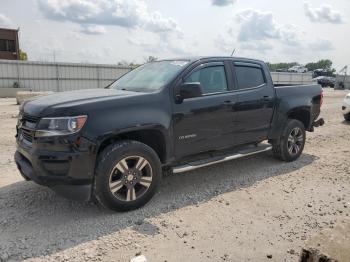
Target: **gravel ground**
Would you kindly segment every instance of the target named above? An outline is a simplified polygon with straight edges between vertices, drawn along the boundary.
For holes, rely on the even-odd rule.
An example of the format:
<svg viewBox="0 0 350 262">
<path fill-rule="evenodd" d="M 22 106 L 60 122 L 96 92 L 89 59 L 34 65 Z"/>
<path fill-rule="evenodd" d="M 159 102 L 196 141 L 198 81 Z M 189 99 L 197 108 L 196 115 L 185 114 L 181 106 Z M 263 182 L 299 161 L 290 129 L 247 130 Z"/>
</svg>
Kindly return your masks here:
<svg viewBox="0 0 350 262">
<path fill-rule="evenodd" d="M 114 213 L 103 209 L 91 203 L 74 202 L 61 198 L 46 188 L 23 180 L 16 169 L 13 159 L 15 148 L 14 136 L 17 110 L 14 99 L 0 99 L 1 138 L 0 142 L 0 261 L 17 261 L 21 260 L 36 261 L 127 261 L 137 254 L 144 254 L 149 261 L 297 261 L 302 247 L 314 235 L 337 224 L 347 223 L 350 212 L 350 125 L 344 122 L 340 110 L 342 100 L 345 95 L 344 91 L 326 90 L 322 115 L 326 121 L 326 126 L 316 129 L 316 133 L 309 133 L 304 153 L 298 161 L 291 163 L 284 163 L 272 158 L 270 152 L 213 166 L 184 174 L 167 176 L 163 179 L 160 190 L 149 204 L 141 209 L 126 213 Z"/>
</svg>

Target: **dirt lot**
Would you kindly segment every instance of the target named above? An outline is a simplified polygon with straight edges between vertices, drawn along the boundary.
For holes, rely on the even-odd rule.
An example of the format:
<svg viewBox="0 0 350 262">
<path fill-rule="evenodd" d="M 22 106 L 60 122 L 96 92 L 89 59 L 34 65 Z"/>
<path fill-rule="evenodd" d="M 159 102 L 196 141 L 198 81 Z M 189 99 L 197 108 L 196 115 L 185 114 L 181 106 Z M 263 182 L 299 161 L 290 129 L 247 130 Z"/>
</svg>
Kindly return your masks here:
<svg viewBox="0 0 350 262">
<path fill-rule="evenodd" d="M 16 261 L 26 259 L 33 261 L 127 261 L 136 254 L 142 253 L 150 261 L 297 261 L 301 250 L 310 238 L 324 230 L 332 229 L 335 224 L 347 224 L 350 212 L 350 125 L 344 122 L 340 110 L 345 91 L 326 90 L 322 116 L 326 119 L 326 125 L 313 133 L 309 133 L 304 153 L 298 161 L 291 163 L 280 162 L 267 153 L 214 166 L 193 172 L 165 177 L 160 190 L 151 202 L 142 209 L 126 213 L 114 213 L 100 208 L 94 204 L 74 202 L 59 197 L 48 189 L 23 180 L 16 169 L 13 159 L 15 148 L 14 138 L 17 108 L 13 99 L 0 99 L 1 137 L 0 144 L 0 261 Z"/>
</svg>

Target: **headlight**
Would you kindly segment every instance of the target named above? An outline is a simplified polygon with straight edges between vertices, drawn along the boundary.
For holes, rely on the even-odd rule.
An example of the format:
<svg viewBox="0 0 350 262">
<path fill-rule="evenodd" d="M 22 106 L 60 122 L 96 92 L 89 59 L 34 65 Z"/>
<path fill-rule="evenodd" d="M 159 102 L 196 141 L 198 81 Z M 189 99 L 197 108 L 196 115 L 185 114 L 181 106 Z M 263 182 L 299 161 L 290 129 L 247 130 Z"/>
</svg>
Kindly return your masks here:
<svg viewBox="0 0 350 262">
<path fill-rule="evenodd" d="M 17 124 L 19 127 L 20 122 L 23 117 L 23 112 L 21 111 L 20 110 L 17 116 Z"/>
<path fill-rule="evenodd" d="M 350 100 L 350 94 L 345 97 L 346 100 Z"/>
<path fill-rule="evenodd" d="M 69 135 L 78 132 L 84 125 L 87 119 L 86 115 L 83 116 L 69 117 L 45 118 L 42 118 L 39 122 L 35 136 L 38 137 L 56 136 Z"/>
</svg>

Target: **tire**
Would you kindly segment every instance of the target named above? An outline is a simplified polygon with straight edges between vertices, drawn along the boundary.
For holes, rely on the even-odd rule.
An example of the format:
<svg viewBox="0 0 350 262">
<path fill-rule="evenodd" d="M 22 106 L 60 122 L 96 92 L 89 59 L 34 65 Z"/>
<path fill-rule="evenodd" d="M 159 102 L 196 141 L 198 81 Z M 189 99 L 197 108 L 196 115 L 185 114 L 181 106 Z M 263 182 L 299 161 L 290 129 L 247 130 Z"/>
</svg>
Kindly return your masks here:
<svg viewBox="0 0 350 262">
<path fill-rule="evenodd" d="M 106 148 L 100 153 L 95 174 L 94 194 L 99 203 L 105 207 L 115 211 L 127 211 L 139 208 L 146 204 L 154 195 L 161 179 L 162 172 L 161 163 L 157 154 L 153 149 L 146 145 L 137 141 L 125 140 L 111 145 Z"/>
<path fill-rule="evenodd" d="M 350 113 L 349 113 L 345 115 L 344 116 L 345 121 L 349 121 L 350 123 Z"/>
<path fill-rule="evenodd" d="M 300 157 L 304 148 L 306 136 L 305 128 L 302 122 L 294 119 L 288 120 L 286 125 L 282 132 L 281 136 L 278 142 L 273 143 L 273 153 L 275 157 L 281 160 L 288 162 L 294 161 Z"/>
</svg>

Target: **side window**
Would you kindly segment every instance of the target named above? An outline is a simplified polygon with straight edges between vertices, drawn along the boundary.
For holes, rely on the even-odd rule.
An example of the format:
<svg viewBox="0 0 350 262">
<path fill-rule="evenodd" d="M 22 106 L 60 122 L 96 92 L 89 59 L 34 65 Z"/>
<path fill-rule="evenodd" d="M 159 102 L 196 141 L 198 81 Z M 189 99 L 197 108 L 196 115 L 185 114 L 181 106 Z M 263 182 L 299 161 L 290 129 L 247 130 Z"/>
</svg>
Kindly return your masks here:
<svg viewBox="0 0 350 262">
<path fill-rule="evenodd" d="M 227 85 L 226 75 L 224 66 L 210 66 L 212 67 L 207 67 L 196 71 L 191 74 L 187 77 L 186 78 L 184 82 L 186 83 L 197 82 L 201 83 L 202 87 L 203 94 L 208 94 L 215 93 L 224 92 L 228 90 Z"/>
<path fill-rule="evenodd" d="M 263 85 L 266 82 L 264 76 L 263 72 L 261 68 L 244 66 L 237 66 L 236 64 L 235 69 L 236 75 L 238 83 L 238 89 L 244 89 L 256 87 Z"/>
<path fill-rule="evenodd" d="M 0 39 L 0 51 L 13 52 L 15 52 L 15 42 L 12 40 L 6 40 Z"/>
</svg>

